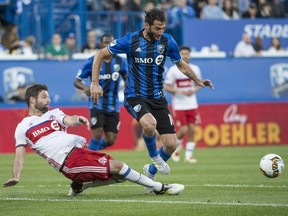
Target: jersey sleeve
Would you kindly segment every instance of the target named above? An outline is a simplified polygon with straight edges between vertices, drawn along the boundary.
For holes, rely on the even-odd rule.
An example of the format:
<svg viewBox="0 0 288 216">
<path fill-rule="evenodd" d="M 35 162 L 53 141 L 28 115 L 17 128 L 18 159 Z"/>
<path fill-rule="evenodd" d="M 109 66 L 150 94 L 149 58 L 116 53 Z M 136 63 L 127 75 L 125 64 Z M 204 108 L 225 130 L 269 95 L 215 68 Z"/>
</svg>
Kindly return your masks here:
<svg viewBox="0 0 288 216">
<path fill-rule="evenodd" d="M 127 53 L 128 50 L 130 46 L 129 43 L 129 35 L 131 34 L 127 34 L 127 35 L 121 38 L 113 40 L 108 46 L 107 49 L 108 47 L 109 52 L 113 55 L 121 54 L 123 53 Z"/>
<path fill-rule="evenodd" d="M 172 62 L 175 63 L 180 62 L 182 60 L 179 50 L 179 48 L 176 42 L 173 38 L 174 37 L 170 36 L 168 42 L 169 43 L 168 46 L 168 51 L 167 56 L 169 56 Z"/>
<path fill-rule="evenodd" d="M 126 75 L 127 75 L 128 71 L 128 67 L 126 59 L 122 58 L 121 59 L 121 65 L 122 65 L 121 69 L 121 73 L 122 77 Z"/>
<path fill-rule="evenodd" d="M 18 147 L 22 146 L 26 147 L 27 145 L 26 137 L 25 132 L 25 128 L 24 128 L 22 123 L 19 123 L 16 128 L 14 136 L 15 140 L 15 146 Z"/>
<path fill-rule="evenodd" d="M 64 127 L 65 128 L 67 128 L 67 125 L 64 124 L 64 119 L 67 115 L 61 110 L 58 108 L 57 108 L 53 110 L 53 114 L 56 118 L 56 119 L 60 125 Z"/>
<path fill-rule="evenodd" d="M 93 57 L 90 57 L 87 61 L 82 67 L 82 68 L 78 70 L 78 72 L 76 76 L 77 79 L 82 80 L 86 79 L 90 77 L 91 77 L 92 71 L 92 67 L 94 59 L 94 55 Z"/>
</svg>

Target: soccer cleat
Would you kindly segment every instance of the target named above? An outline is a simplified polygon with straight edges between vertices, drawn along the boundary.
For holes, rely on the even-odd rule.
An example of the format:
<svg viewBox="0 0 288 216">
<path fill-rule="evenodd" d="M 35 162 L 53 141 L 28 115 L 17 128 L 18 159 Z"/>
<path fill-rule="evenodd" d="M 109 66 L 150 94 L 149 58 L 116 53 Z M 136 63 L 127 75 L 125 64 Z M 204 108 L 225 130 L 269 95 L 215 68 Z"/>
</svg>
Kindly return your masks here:
<svg viewBox="0 0 288 216">
<path fill-rule="evenodd" d="M 175 162 L 179 162 L 180 161 L 180 157 L 179 153 L 176 153 L 174 152 L 171 157 L 171 159 Z"/>
<path fill-rule="evenodd" d="M 180 184 L 162 184 L 162 189 L 159 191 L 155 191 L 154 189 L 154 193 L 158 195 L 168 194 L 169 195 L 177 195 L 181 193 L 184 189 L 185 188 L 184 185 Z"/>
<path fill-rule="evenodd" d="M 157 161 L 152 160 L 153 163 L 158 171 L 163 174 L 166 175 L 170 172 L 170 168 L 168 164 L 161 158 L 161 160 L 156 162 Z"/>
<path fill-rule="evenodd" d="M 146 164 L 143 168 L 144 173 L 146 176 L 154 181 L 155 179 L 155 175 L 151 174 L 149 171 L 149 169 L 150 165 L 148 164 Z M 148 194 L 153 192 L 153 189 L 149 187 L 145 187 L 146 193 Z"/>
<path fill-rule="evenodd" d="M 83 192 L 83 183 L 79 183 L 74 181 L 71 183 L 71 188 L 69 189 L 68 196 L 76 196 L 82 192 Z"/>
<path fill-rule="evenodd" d="M 188 158 L 185 158 L 185 162 L 192 163 L 197 163 L 197 159 L 196 159 L 192 157 Z"/>
</svg>

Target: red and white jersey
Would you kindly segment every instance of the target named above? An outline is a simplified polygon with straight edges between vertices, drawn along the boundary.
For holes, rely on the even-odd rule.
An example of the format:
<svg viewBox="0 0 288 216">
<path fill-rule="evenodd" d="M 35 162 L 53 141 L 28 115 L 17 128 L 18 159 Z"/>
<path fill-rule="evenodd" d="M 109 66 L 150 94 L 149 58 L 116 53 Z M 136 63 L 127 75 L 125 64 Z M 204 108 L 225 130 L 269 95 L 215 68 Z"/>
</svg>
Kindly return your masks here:
<svg viewBox="0 0 288 216">
<path fill-rule="evenodd" d="M 176 65 L 173 65 L 168 71 L 165 80 L 165 84 L 171 85 L 172 86 L 177 90 L 183 91 L 192 90 L 196 87 L 195 82 L 193 81 L 185 75 L 178 69 Z M 172 101 L 172 106 L 174 110 L 187 110 L 194 109 L 198 108 L 198 106 L 196 94 L 189 96 L 177 94 L 173 94 Z M 189 64 L 189 65 L 195 73 L 198 78 L 201 79 L 201 71 L 199 67 L 195 65 L 191 64 Z"/>
<path fill-rule="evenodd" d="M 46 159 L 50 165 L 54 167 L 57 171 L 61 167 L 67 154 L 71 151 L 74 146 L 81 148 L 85 145 L 86 139 L 80 136 L 69 134 L 66 131 L 67 127 L 64 123 L 65 113 L 58 109 L 53 109 L 40 116 L 35 115 L 26 117 L 18 124 L 16 129 L 15 134 L 16 147 L 21 146 L 25 146 L 29 145 L 35 152 Z"/>
</svg>

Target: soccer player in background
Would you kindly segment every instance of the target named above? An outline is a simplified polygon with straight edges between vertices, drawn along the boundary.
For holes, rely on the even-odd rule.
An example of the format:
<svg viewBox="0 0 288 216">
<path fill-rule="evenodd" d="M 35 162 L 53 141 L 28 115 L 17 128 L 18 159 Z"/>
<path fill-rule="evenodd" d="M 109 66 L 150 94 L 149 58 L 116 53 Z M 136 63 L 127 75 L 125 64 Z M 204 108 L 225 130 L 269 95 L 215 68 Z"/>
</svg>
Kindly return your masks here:
<svg viewBox="0 0 288 216">
<path fill-rule="evenodd" d="M 213 87 L 212 83 L 208 80 L 199 80 L 190 67 L 182 60 L 176 43 L 171 35 L 164 33 L 166 25 L 165 15 L 163 11 L 157 9 L 153 9 L 145 13 L 145 20 L 144 29 L 131 33 L 110 43 L 106 48 L 102 49 L 96 54 L 94 59 L 91 86 L 90 85 L 92 99 L 97 103 L 103 94 L 103 91 L 99 83 L 99 75 L 101 64 L 104 60 L 118 54 L 123 53 L 127 54 L 128 72 L 124 94 L 124 105 L 127 110 L 141 125 L 143 129 L 143 137 L 147 147 L 149 155 L 152 161 L 150 165 L 145 165 L 143 169 L 147 176 L 153 180 L 157 171 L 163 174 L 169 174 L 170 168 L 166 162 L 171 156 L 177 146 L 175 132 L 172 118 L 168 109 L 168 105 L 163 90 L 163 77 L 165 60 L 167 55 L 176 64 L 180 71 L 194 81 L 198 85 L 203 87 L 208 86 Z M 159 132 L 163 145 L 158 151 L 156 146 L 156 130 Z"/>
<path fill-rule="evenodd" d="M 195 163 L 198 161 L 193 157 L 193 153 L 196 144 L 194 139 L 195 135 L 195 125 L 200 123 L 201 120 L 198 111 L 198 104 L 196 96 L 196 92 L 202 87 L 196 85 L 192 80 L 179 71 L 176 65 L 170 67 L 166 75 L 164 86 L 165 90 L 173 94 L 172 101 L 172 112 L 174 121 L 176 128 L 177 143 L 178 145 L 172 156 L 172 160 L 176 162 L 180 162 L 180 153 L 182 146 L 182 140 L 185 135 L 187 135 L 187 141 L 186 146 L 185 157 L 184 161 L 191 163 Z M 195 73 L 200 80 L 201 78 L 201 71 L 199 67 L 193 64 L 190 64 L 190 55 L 191 49 L 187 46 L 181 46 L 179 49 L 183 61 L 187 63 L 192 69 Z"/>
<path fill-rule="evenodd" d="M 118 56 L 113 56 L 112 58 L 106 59 L 102 62 L 99 77 L 100 82 L 99 83 L 103 90 L 103 97 L 101 97 L 98 104 L 95 104 L 90 97 L 89 102 L 90 120 L 92 131 L 92 138 L 88 146 L 89 149 L 94 150 L 99 150 L 104 149 L 114 144 L 116 139 L 120 124 L 120 119 L 119 115 L 120 109 L 118 94 L 119 85 L 121 77 L 120 78 L 120 74 L 125 82 L 127 74 L 127 65 L 126 60 Z M 75 87 L 84 91 L 89 98 L 90 96 L 90 87 L 85 84 L 85 80 L 89 78 L 89 81 L 91 81 L 92 73 L 92 66 L 94 59 L 94 55 L 88 59 L 88 60 L 82 67 L 79 71 L 74 82 Z M 105 47 L 114 39 L 112 35 L 108 34 L 104 34 L 101 38 L 101 42 L 100 47 L 103 48 Z M 104 130 L 104 138 L 102 135 Z"/>
<path fill-rule="evenodd" d="M 22 120 L 17 126 L 15 133 L 16 149 L 12 172 L 13 177 L 2 184 L 5 187 L 13 186 L 19 183 L 24 161 L 26 147 L 28 146 L 39 155 L 46 159 L 48 163 L 67 178 L 72 180 L 71 188 L 68 195 L 74 196 L 80 193 L 89 187 L 94 187 L 117 183 L 127 180 L 143 186 L 151 188 L 157 194 L 168 194 L 173 195 L 178 194 L 184 190 L 184 185 L 178 184 L 164 184 L 156 182 L 132 169 L 124 163 L 115 160 L 109 155 L 85 148 L 86 142 L 86 138 L 76 135 L 67 133 L 68 126 L 76 127 L 84 123 L 89 131 L 90 127 L 89 121 L 85 117 L 75 115 L 69 116 L 57 108 L 49 111 L 50 100 L 47 86 L 42 84 L 34 84 L 27 88 L 25 96 L 26 103 L 28 107 L 29 115 Z"/>
</svg>

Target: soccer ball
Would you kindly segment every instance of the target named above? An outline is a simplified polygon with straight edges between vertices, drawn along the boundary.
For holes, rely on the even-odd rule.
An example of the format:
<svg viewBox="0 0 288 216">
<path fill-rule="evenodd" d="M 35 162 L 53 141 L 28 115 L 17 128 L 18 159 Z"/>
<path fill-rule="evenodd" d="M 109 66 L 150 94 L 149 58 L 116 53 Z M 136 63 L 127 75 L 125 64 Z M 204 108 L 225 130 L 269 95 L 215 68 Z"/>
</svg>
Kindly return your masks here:
<svg viewBox="0 0 288 216">
<path fill-rule="evenodd" d="M 261 160 L 259 165 L 260 167 L 260 169 L 265 176 L 271 178 L 275 178 L 282 174 L 284 170 L 284 163 L 282 159 L 279 155 L 275 154 L 266 154 Z"/>
</svg>

